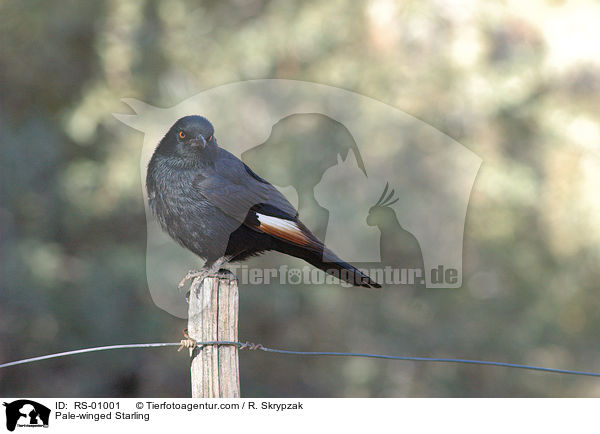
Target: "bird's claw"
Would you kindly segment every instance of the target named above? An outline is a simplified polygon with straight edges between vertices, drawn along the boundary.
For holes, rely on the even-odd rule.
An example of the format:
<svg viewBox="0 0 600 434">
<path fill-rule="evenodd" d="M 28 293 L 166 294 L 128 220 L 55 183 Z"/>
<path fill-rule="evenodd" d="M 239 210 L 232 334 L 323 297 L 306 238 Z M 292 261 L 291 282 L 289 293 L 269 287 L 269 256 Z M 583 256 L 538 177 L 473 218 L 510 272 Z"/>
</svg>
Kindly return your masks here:
<svg viewBox="0 0 600 434">
<path fill-rule="evenodd" d="M 202 278 L 202 279 L 208 275 L 206 274 L 208 274 L 206 270 L 194 271 L 196 270 L 190 270 L 187 274 L 180 282 L 178 285 L 179 288 L 183 288 L 185 285 L 187 281 L 192 280 L 196 278 Z"/>
<path fill-rule="evenodd" d="M 183 334 L 185 339 L 180 340 L 180 345 L 177 351 L 181 351 L 184 348 L 192 349 L 192 350 L 198 346 L 197 341 L 189 336 L 188 331 L 186 328 L 184 331 L 183 329 Z"/>
</svg>

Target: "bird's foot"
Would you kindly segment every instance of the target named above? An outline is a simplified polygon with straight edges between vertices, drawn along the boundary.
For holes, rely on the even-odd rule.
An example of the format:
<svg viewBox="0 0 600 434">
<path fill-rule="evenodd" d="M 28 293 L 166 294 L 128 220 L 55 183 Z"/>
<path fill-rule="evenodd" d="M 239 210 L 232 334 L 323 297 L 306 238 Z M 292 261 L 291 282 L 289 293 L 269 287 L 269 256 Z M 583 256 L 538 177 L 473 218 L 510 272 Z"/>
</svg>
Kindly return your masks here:
<svg viewBox="0 0 600 434">
<path fill-rule="evenodd" d="M 189 336 L 188 331 L 186 328 L 184 331 L 183 329 L 184 340 L 183 338 L 180 342 L 180 346 L 177 351 L 181 351 L 183 348 L 192 349 L 196 348 L 198 346 L 197 341 Z"/>
<path fill-rule="evenodd" d="M 221 269 L 221 266 L 225 264 L 231 260 L 233 256 L 232 255 L 228 255 L 222 257 L 215 261 L 204 267 L 199 270 L 190 270 L 187 274 L 181 281 L 178 286 L 180 289 L 184 287 L 187 281 L 190 280 L 199 279 L 201 283 L 206 277 L 213 276 L 229 276 L 232 274 L 229 270 Z M 190 291 L 187 291 L 185 298 L 188 303 L 189 301 Z"/>
<path fill-rule="evenodd" d="M 179 288 L 183 288 L 185 285 L 187 281 L 192 280 L 198 278 L 202 280 L 208 276 L 212 270 L 208 269 L 204 268 L 205 269 L 197 270 L 190 270 L 187 274 L 181 281 L 178 286 Z"/>
</svg>

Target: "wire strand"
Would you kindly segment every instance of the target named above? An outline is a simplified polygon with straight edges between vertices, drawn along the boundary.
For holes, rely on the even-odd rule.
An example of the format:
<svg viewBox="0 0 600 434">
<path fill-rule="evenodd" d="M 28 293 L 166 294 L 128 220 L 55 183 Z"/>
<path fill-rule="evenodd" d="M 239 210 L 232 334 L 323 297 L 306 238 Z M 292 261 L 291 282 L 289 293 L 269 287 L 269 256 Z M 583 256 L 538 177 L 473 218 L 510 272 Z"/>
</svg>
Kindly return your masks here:
<svg viewBox="0 0 600 434">
<path fill-rule="evenodd" d="M 246 343 L 231 341 L 207 341 L 203 342 L 197 342 L 197 346 L 218 345 L 232 345 L 244 349 L 255 350 L 286 355 L 311 356 L 358 357 L 404 361 L 465 364 L 503 367 L 561 374 L 596 377 L 600 377 L 600 373 L 562 369 L 512 363 L 452 358 L 439 358 L 408 356 L 398 356 L 364 353 L 317 351 L 297 351 L 277 349 L 265 347 L 260 344 Z M 180 346 L 182 342 L 156 343 L 115 345 L 81 349 L 36 357 L 0 364 L 0 368 L 3 368 L 55 358 L 99 351 L 122 349 L 166 347 Z"/>
<path fill-rule="evenodd" d="M 92 352 L 118 349 L 137 348 L 147 348 L 158 347 L 177 346 L 181 344 L 177 343 L 149 343 L 147 344 L 131 344 L 115 345 L 82 349 L 46 355 L 0 364 L 0 368 L 35 362 L 43 360 Z"/>
</svg>

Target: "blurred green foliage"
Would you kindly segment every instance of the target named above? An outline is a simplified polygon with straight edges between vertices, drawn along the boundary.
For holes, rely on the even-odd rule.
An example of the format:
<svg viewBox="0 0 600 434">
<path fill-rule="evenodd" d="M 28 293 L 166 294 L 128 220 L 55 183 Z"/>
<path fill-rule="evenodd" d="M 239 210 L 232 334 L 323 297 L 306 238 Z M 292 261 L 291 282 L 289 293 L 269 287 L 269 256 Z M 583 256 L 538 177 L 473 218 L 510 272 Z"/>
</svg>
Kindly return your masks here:
<svg viewBox="0 0 600 434">
<path fill-rule="evenodd" d="M 228 82 L 258 78 L 282 78 L 313 81 L 349 89 L 390 104 L 427 122 L 475 151 L 484 161 L 473 191 L 464 232 L 464 288 L 457 290 L 389 289 L 374 292 L 356 288 L 279 286 L 241 288 L 240 337 L 274 347 L 310 350 L 345 350 L 391 354 L 475 358 L 598 371 L 600 315 L 598 303 L 600 216 L 597 191 L 599 186 L 600 98 L 600 4 L 590 1 L 477 2 L 473 1 L 332 1 L 328 2 L 222 1 L 195 2 L 179 0 L 31 1 L 0 2 L 0 262 L 0 360 L 5 361 L 76 348 L 121 343 L 175 341 L 186 324 L 154 306 L 145 283 L 145 223 L 139 165 L 142 136 L 116 121 L 111 114 L 125 111 L 121 97 L 133 97 L 167 108 L 185 96 Z M 406 363 L 355 359 L 301 358 L 255 353 L 241 353 L 241 376 L 243 396 L 431 396 L 598 396 L 600 383 L 588 379 L 485 367 Z M 7 396 L 189 396 L 188 358 L 171 350 L 157 349 L 96 353 L 0 370 L 0 394 Z M 301 265 L 291 258 L 282 258 L 281 263 Z"/>
</svg>

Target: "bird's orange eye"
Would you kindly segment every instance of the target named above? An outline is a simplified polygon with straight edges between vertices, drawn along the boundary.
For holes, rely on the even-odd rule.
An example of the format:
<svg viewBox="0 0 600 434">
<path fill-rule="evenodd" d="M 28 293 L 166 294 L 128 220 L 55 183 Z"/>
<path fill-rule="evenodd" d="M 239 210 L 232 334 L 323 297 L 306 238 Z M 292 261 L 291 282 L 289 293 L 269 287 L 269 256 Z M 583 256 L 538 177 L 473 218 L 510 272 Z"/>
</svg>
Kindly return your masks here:
<svg viewBox="0 0 600 434">
<path fill-rule="evenodd" d="M 183 139 L 184 137 L 185 139 L 186 135 L 183 131 L 179 131 L 179 137 Z"/>
</svg>

